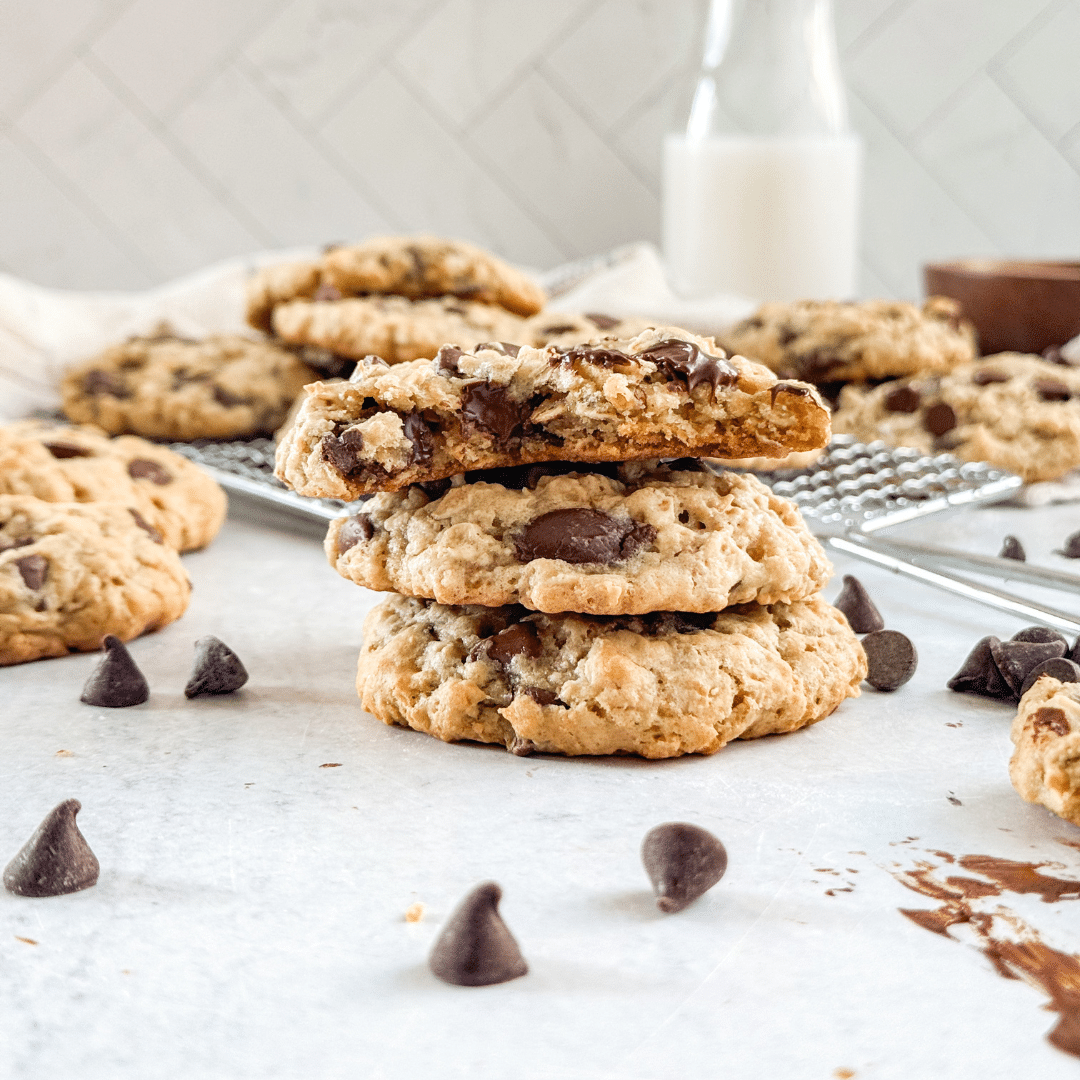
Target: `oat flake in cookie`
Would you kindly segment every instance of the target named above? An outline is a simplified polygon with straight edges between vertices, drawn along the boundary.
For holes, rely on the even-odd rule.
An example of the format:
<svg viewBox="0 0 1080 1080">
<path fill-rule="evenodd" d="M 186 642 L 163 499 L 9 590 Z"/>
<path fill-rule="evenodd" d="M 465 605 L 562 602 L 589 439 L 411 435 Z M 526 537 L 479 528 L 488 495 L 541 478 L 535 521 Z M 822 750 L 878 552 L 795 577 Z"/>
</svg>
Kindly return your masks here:
<svg viewBox="0 0 1080 1080">
<path fill-rule="evenodd" d="M 312 385 L 294 423 L 278 446 L 276 475 L 301 494 L 349 499 L 449 477 L 462 472 L 554 460 L 591 462 L 714 454 L 731 457 L 772 456 L 823 446 L 829 439 L 829 413 L 815 390 L 806 384 L 778 380 L 764 367 L 739 357 L 725 358 L 712 342 L 676 328 L 647 330 L 635 338 L 563 350 L 492 343 L 467 352 L 446 345 L 432 362 L 420 360 L 388 367 L 375 358 L 360 363 L 348 382 Z"/>
<path fill-rule="evenodd" d="M 466 740 L 502 744 L 515 753 L 547 752 L 574 755 L 637 754 L 650 759 L 714 752 L 730 740 L 793 731 L 827 717 L 845 698 L 857 696 L 867 668 L 863 650 L 842 616 L 818 597 L 788 605 L 745 605 L 717 614 L 656 613 L 638 617 L 600 617 L 530 613 L 521 608 L 451 607 L 394 595 L 374 608 L 366 620 L 356 683 L 364 708 L 385 723 L 411 727 L 447 741 Z"/>
<path fill-rule="evenodd" d="M 326 541 L 327 557 L 341 575 L 367 588 L 429 598 L 444 604 L 520 605 L 545 612 L 573 611 L 599 615 L 638 614 L 656 610 L 715 611 L 744 602 L 770 603 L 803 599 L 820 590 L 832 572 L 825 555 L 794 505 L 776 496 L 753 476 L 705 471 L 694 458 L 664 464 L 653 462 L 601 465 L 551 463 L 466 474 L 440 492 L 441 485 L 417 486 L 367 499 L 358 514 L 332 522 Z"/>
</svg>

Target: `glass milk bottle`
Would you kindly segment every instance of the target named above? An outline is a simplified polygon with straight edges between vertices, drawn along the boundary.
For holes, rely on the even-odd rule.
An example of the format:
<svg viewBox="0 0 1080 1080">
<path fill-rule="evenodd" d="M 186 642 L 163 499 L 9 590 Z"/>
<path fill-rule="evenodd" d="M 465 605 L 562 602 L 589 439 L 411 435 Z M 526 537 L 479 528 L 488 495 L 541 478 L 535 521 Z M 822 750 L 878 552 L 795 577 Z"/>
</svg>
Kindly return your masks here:
<svg viewBox="0 0 1080 1080">
<path fill-rule="evenodd" d="M 854 298 L 856 288 L 856 258 L 861 146 L 849 130 L 832 20 L 831 0 L 711 0 L 702 69 L 684 135 L 668 135 L 664 147 L 663 200 L 663 242 L 669 277 L 676 291 L 690 298 L 730 292 L 759 301 Z"/>
</svg>

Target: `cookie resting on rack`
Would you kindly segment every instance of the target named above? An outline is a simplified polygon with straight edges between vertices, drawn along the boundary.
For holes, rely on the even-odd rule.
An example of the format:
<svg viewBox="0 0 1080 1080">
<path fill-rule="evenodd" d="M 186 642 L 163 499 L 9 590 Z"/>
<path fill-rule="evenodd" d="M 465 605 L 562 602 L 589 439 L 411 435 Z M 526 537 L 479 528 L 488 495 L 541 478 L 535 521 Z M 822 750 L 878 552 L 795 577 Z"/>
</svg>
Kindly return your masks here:
<svg viewBox="0 0 1080 1080">
<path fill-rule="evenodd" d="M 803 599 L 820 590 L 830 575 L 830 565 L 793 504 L 776 496 L 753 476 L 705 471 L 696 458 L 665 464 L 654 462 L 602 465 L 552 463 L 467 474 L 453 481 L 379 494 L 364 503 L 361 512 L 332 522 L 326 541 L 327 557 L 341 575 L 367 588 L 429 598 L 444 604 L 520 605 L 545 612 L 575 611 L 598 615 L 639 614 L 656 610 L 715 611 L 744 602 L 770 603 Z"/>
<path fill-rule="evenodd" d="M 165 542 L 183 552 L 202 548 L 214 538 L 225 519 L 227 504 L 225 493 L 211 476 L 179 454 L 136 436 L 107 437 L 94 427 L 69 425 L 45 420 L 27 420 L 0 427 L 0 494 L 31 495 L 49 502 L 116 502 L 137 508 L 143 518 L 161 533 Z"/>
<path fill-rule="evenodd" d="M 849 433 L 866 443 L 878 438 L 891 446 L 909 446 L 928 453 L 948 452 L 966 461 L 983 461 L 1020 475 L 1027 483 L 1055 479 L 1080 465 L 1080 370 L 1053 364 L 1033 355 L 1002 353 L 960 366 L 944 376 L 922 376 L 885 383 L 868 391 L 846 386 L 834 422 L 835 431 Z"/>
<path fill-rule="evenodd" d="M 738 356 L 728 359 L 709 341 L 670 327 L 646 331 L 634 338 L 560 350 L 490 344 L 466 351 L 445 345 L 436 358 L 389 366 L 373 358 L 360 363 L 347 382 L 311 385 L 294 423 L 278 446 L 275 475 L 301 494 L 348 499 L 448 477 L 465 471 L 550 461 L 609 461 L 713 454 L 731 457 L 776 456 L 826 445 L 830 435 L 829 413 L 815 389 L 805 383 L 779 381 L 767 368 Z"/>
<path fill-rule="evenodd" d="M 179 619 L 188 605 L 191 587 L 178 555 L 135 510 L 115 503 L 52 503 L 26 496 L 0 495 L 0 666 L 98 649 L 108 634 L 126 641 Z"/>
<path fill-rule="evenodd" d="M 857 696 L 867 666 L 860 644 L 842 616 L 818 596 L 788 605 L 743 605 L 718 614 L 655 613 L 637 617 L 532 614 L 521 608 L 451 607 L 394 595 L 374 608 L 366 620 L 356 685 L 365 709 L 384 722 L 413 728 L 446 741 L 466 740 L 502 744 L 516 754 L 539 752 L 585 755 L 635 754 L 652 759 L 692 753 L 711 754 L 731 740 L 792 731 L 824 719 L 846 698 Z"/>
</svg>

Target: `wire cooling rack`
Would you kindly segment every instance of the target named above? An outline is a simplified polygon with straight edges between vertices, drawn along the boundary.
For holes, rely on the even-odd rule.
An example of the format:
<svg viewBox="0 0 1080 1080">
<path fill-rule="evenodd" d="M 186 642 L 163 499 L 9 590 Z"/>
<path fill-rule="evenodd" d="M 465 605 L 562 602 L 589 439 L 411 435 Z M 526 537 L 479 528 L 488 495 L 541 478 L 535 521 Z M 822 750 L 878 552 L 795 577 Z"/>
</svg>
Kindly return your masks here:
<svg viewBox="0 0 1080 1080">
<path fill-rule="evenodd" d="M 982 463 L 966 463 L 949 454 L 927 455 L 911 448 L 891 448 L 880 442 L 862 444 L 847 435 L 836 435 L 822 457 L 809 468 L 758 474 L 776 493 L 795 501 L 815 533 L 838 535 L 855 528 L 867 533 L 948 509 L 1000 501 L 1014 494 L 1023 484 L 1019 477 Z M 326 522 L 349 511 L 350 504 L 335 500 L 304 497 L 290 491 L 273 476 L 274 442 L 268 438 L 246 441 L 171 443 L 170 448 L 203 466 L 230 492 L 259 500 L 272 509 Z"/>
</svg>

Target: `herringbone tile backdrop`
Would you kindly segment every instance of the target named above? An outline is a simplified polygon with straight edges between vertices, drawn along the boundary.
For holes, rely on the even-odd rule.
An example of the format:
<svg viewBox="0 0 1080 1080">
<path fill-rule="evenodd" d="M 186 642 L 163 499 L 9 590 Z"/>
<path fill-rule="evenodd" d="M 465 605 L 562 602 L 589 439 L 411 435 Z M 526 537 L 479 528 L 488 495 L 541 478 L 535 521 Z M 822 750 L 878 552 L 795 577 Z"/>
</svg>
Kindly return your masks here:
<svg viewBox="0 0 1080 1080">
<path fill-rule="evenodd" d="M 633 239 L 659 237 L 659 139 L 685 116 L 699 55 L 705 0 L 45 0 L 0 0 L 0 268 L 43 284 L 79 288 L 135 288 L 163 281 L 224 257 L 264 248 L 358 238 L 371 232 L 428 230 L 471 238 L 524 263 L 545 267 Z M 929 258 L 991 253 L 1080 257 L 1080 0 L 837 0 L 837 25 L 854 124 L 867 144 L 861 287 L 865 295 L 917 296 L 920 264 Z"/>
</svg>

